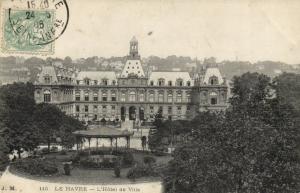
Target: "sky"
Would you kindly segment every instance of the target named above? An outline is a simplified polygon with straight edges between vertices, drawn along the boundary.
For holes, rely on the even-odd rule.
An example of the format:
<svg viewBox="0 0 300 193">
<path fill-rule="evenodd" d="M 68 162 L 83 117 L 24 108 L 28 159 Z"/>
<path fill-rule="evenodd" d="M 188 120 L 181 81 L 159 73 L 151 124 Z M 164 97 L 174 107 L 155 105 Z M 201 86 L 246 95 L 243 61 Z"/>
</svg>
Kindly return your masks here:
<svg viewBox="0 0 300 193">
<path fill-rule="evenodd" d="M 74 58 L 97 56 L 101 57 L 122 56 L 127 55 L 129 50 L 129 41 L 135 35 L 139 42 L 139 50 L 142 57 L 153 55 L 164 57 L 172 55 L 196 57 L 200 59 L 213 56 L 219 61 L 226 60 L 241 60 L 253 62 L 267 60 L 280 61 L 291 64 L 300 63 L 300 0 L 286 0 L 282 1 L 276 0 L 246 0 L 242 1 L 234 0 L 187 1 L 181 0 L 154 0 L 150 1 L 142 0 L 68 0 L 70 12 L 70 19 L 65 33 L 55 41 L 55 54 L 50 57 L 61 57 L 70 56 Z"/>
</svg>

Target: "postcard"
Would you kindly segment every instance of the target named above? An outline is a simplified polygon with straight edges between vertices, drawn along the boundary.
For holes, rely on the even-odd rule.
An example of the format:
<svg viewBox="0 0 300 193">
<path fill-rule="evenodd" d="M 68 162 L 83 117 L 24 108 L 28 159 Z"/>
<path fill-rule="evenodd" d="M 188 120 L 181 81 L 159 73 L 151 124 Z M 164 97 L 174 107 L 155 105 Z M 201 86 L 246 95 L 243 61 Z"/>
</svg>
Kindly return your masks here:
<svg viewBox="0 0 300 193">
<path fill-rule="evenodd" d="M 61 193 L 65 192 L 108 193 L 228 193 L 247 192 L 251 193 L 280 192 L 292 193 L 300 192 L 300 134 L 299 130 L 300 102 L 300 1 L 292 0 L 239 1 L 235 0 L 192 0 L 188 1 L 172 0 L 1 0 L 0 7 L 0 193 Z"/>
</svg>

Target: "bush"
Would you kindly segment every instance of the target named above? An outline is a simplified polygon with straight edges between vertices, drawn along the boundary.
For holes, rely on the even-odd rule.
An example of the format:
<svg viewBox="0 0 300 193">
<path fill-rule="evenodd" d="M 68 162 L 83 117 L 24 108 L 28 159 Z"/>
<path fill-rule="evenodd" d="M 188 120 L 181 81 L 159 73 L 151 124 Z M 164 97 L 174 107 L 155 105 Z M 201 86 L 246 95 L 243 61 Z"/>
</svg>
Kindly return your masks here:
<svg viewBox="0 0 300 193">
<path fill-rule="evenodd" d="M 56 163 L 52 161 L 43 159 L 34 159 L 29 158 L 25 159 L 21 159 L 16 161 L 14 165 L 16 169 L 29 174 L 34 175 L 38 175 L 43 176 L 56 174 L 58 171 L 58 167 Z"/>
<path fill-rule="evenodd" d="M 155 163 L 156 163 L 156 158 L 151 156 L 145 156 L 143 160 L 146 165 L 151 165 Z"/>
<path fill-rule="evenodd" d="M 42 148 L 41 151 L 42 154 L 48 154 L 49 152 L 48 148 Z"/>
<path fill-rule="evenodd" d="M 123 158 L 122 162 L 123 166 L 131 166 L 134 162 L 134 158 L 131 152 L 127 152 L 125 153 L 124 153 L 122 157 L 123 157 Z"/>
<path fill-rule="evenodd" d="M 80 162 L 80 158 L 79 154 L 75 153 L 77 154 L 73 154 L 70 158 L 70 160 L 74 163 L 79 163 Z"/>
<path fill-rule="evenodd" d="M 119 165 L 115 165 L 114 169 L 114 173 L 117 178 L 121 177 L 120 176 L 121 171 L 121 167 Z"/>
<path fill-rule="evenodd" d="M 9 159 L 8 155 L 7 155 L 4 153 L 0 152 L 0 171 L 4 171 L 9 163 Z"/>
<path fill-rule="evenodd" d="M 62 150 L 58 153 L 61 155 L 67 155 L 67 151 L 66 150 Z"/>
<path fill-rule="evenodd" d="M 50 152 L 58 152 L 58 147 L 54 146 L 52 146 L 50 150 Z"/>
<path fill-rule="evenodd" d="M 138 165 L 134 167 L 129 170 L 127 174 L 127 178 L 134 180 L 135 179 L 143 177 L 156 176 L 158 176 L 158 174 L 151 168 L 144 165 Z"/>
</svg>

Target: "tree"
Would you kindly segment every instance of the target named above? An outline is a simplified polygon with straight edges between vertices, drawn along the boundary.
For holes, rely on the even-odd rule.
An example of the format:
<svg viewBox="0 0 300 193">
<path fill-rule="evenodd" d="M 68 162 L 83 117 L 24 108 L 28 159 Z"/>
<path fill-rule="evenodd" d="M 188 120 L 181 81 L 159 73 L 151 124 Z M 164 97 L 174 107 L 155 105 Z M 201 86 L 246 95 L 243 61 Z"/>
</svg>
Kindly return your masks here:
<svg viewBox="0 0 300 193">
<path fill-rule="evenodd" d="M 57 106 L 51 104 L 43 103 L 42 103 L 37 105 L 34 114 L 34 118 L 35 124 L 37 127 L 38 134 L 41 141 L 42 142 L 47 144 L 48 148 L 49 152 L 50 150 L 50 146 L 52 142 L 55 142 L 57 136 L 60 130 L 61 125 L 63 118 L 64 115 Z"/>
<path fill-rule="evenodd" d="M 6 144 L 4 139 L 2 138 L 4 137 L 0 137 L 0 171 L 1 171 L 5 170 L 6 166 L 9 164 L 9 156 L 8 158 L 9 149 Z"/>
<path fill-rule="evenodd" d="M 57 134 L 57 137 L 61 138 L 61 145 L 66 148 L 72 148 L 76 142 L 76 138 L 72 133 L 77 130 L 84 130 L 85 128 L 81 123 L 81 122 L 74 118 L 66 115 L 64 115 L 62 121 L 61 125 Z"/>
<path fill-rule="evenodd" d="M 290 73 L 284 73 L 274 78 L 272 85 L 273 85 L 273 89 L 275 89 L 277 96 L 281 101 L 285 101 L 291 104 L 296 108 L 294 109 L 300 110 L 300 74 Z"/>
<path fill-rule="evenodd" d="M 299 138 L 299 127 L 298 120 L 299 114 L 294 110 L 292 105 L 282 101 L 278 98 L 269 98 L 268 88 L 270 84 L 268 77 L 254 73 L 249 73 L 235 78 L 233 90 L 234 94 L 230 101 L 232 106 L 226 113 L 212 114 L 214 113 L 201 113 L 191 123 L 193 128 L 190 134 L 191 140 L 182 143 L 180 147 L 176 148 L 174 155 L 174 159 L 170 164 L 164 174 L 164 180 L 167 192 L 198 192 L 213 193 L 217 192 L 224 193 L 234 192 L 238 193 L 247 192 L 251 193 L 278 192 L 295 192 L 299 191 L 300 170 L 299 159 L 297 152 L 297 141 Z M 257 107 L 257 113 L 253 112 Z"/>
<path fill-rule="evenodd" d="M 67 56 L 68 57 L 65 57 L 63 61 L 63 65 L 68 68 L 71 67 L 72 67 L 72 61 L 71 57 Z"/>
<path fill-rule="evenodd" d="M 34 149 L 38 144 L 38 140 L 33 123 L 32 117 L 34 109 L 35 103 L 33 96 L 33 91 L 34 89 L 31 83 L 23 84 L 25 83 L 14 83 L 14 84 L 1 87 L 1 92 L 0 99 L 1 103 L 0 114 L 0 121 L 3 128 L 3 136 L 11 152 L 15 150 L 19 153 L 19 157 L 23 150 L 27 150 L 26 151 Z"/>
</svg>

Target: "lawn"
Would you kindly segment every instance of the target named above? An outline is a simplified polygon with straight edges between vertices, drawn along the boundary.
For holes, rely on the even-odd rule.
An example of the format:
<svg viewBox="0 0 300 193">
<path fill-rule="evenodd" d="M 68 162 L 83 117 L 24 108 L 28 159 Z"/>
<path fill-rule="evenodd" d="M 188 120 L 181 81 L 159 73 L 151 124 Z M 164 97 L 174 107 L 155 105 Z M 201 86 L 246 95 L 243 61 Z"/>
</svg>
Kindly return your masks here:
<svg viewBox="0 0 300 193">
<path fill-rule="evenodd" d="M 124 183 L 125 184 L 132 183 L 147 182 L 160 181 L 160 177 L 144 177 L 137 179 L 133 181 L 127 178 L 126 175 L 130 168 L 121 168 L 121 178 L 116 178 L 114 174 L 114 169 L 89 169 L 83 168 L 79 166 L 75 166 L 71 171 L 71 175 L 69 176 L 63 175 L 63 168 L 62 163 L 59 169 L 60 170 L 59 174 L 52 176 L 33 176 L 19 172 L 14 169 L 11 169 L 11 172 L 20 176 L 36 180 L 43 181 L 58 183 L 82 184 L 120 184 Z M 134 152 L 133 155 L 135 161 L 141 163 L 143 162 L 143 158 L 150 155 L 156 158 L 157 162 L 156 161 L 157 165 L 164 164 L 168 163 L 172 158 L 170 155 L 158 156 L 153 155 L 141 152 Z M 76 152 L 68 152 L 68 155 L 61 155 L 58 153 L 54 153 L 48 154 L 44 157 L 50 158 L 54 158 L 55 157 L 58 162 L 62 162 Z"/>
</svg>

